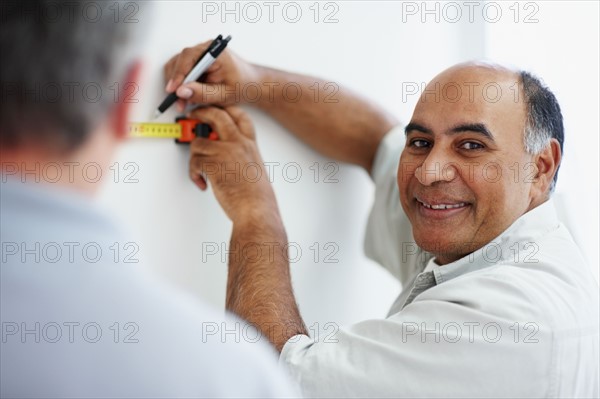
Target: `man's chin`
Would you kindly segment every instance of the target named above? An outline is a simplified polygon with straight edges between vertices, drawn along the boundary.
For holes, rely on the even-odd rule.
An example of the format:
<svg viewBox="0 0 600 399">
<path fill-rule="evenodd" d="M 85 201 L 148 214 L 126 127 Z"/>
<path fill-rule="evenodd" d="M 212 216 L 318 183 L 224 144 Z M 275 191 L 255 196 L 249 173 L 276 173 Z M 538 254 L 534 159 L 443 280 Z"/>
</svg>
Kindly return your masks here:
<svg viewBox="0 0 600 399">
<path fill-rule="evenodd" d="M 457 234 L 447 233 L 449 234 L 438 234 L 425 236 L 423 235 L 415 235 L 415 240 L 417 244 L 421 249 L 434 255 L 438 261 L 441 260 L 445 263 L 449 263 L 453 261 L 457 260 L 470 253 L 475 249 L 475 243 L 465 240 L 461 240 Z"/>
</svg>

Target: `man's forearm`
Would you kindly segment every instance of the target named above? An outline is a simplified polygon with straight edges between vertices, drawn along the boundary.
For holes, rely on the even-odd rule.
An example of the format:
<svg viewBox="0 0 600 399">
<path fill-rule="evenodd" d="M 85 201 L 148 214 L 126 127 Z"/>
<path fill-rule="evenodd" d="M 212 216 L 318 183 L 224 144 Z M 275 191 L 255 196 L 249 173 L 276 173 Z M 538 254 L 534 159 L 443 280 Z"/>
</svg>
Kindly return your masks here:
<svg viewBox="0 0 600 399">
<path fill-rule="evenodd" d="M 226 301 L 226 308 L 252 323 L 264 334 L 279 352 L 287 341 L 291 337 L 298 334 L 308 334 L 301 317 L 293 294 L 290 275 L 286 234 L 279 216 L 275 211 L 264 215 L 256 214 L 256 219 L 234 224 L 231 240 L 232 256 L 230 254 Z"/>
<path fill-rule="evenodd" d="M 255 105 L 260 109 L 266 112 L 310 146 L 324 155 L 340 161 L 356 164 L 363 167 L 369 172 L 380 140 L 398 122 L 395 118 L 367 100 L 333 82 L 259 66 L 255 66 L 264 93 Z"/>
</svg>

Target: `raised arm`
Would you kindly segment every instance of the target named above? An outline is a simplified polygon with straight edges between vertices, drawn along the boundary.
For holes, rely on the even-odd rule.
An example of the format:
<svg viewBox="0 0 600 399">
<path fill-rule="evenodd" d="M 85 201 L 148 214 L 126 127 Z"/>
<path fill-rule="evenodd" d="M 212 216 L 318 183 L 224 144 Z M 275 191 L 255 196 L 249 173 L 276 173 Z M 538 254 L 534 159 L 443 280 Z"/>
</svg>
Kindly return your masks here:
<svg viewBox="0 0 600 399">
<path fill-rule="evenodd" d="M 255 141 L 254 128 L 248 116 L 240 108 L 228 107 L 223 110 L 215 107 L 207 107 L 193 112 L 194 117 L 206 121 L 219 132 L 220 138 L 217 142 L 198 137 L 191 143 L 190 176 L 202 190 L 206 188 L 206 178 L 212 185 L 212 191 L 233 224 L 230 248 L 226 301 L 226 308 L 247 320 L 259 329 L 279 351 L 291 336 L 307 333 L 294 297 L 291 282 L 287 249 L 288 242 L 275 197 Z M 260 178 L 254 180 L 231 178 L 231 174 L 223 174 L 222 169 L 231 171 L 234 164 L 260 167 Z"/>
<path fill-rule="evenodd" d="M 259 81 L 264 90 L 256 106 L 266 112 L 314 149 L 327 156 L 340 161 L 356 164 L 370 171 L 374 156 L 381 138 L 397 123 L 392 116 L 376 106 L 366 99 L 334 82 L 328 82 L 321 79 L 260 66 L 254 66 Z M 298 100 L 290 96 L 294 95 L 294 86 L 302 89 Z"/>
<path fill-rule="evenodd" d="M 197 46 L 185 49 L 170 60 L 165 67 L 165 75 L 168 81 L 167 91 L 171 92 L 176 90 L 179 97 L 193 103 L 219 105 L 246 104 L 254 106 L 269 114 L 303 141 L 322 154 L 337 160 L 361 166 L 370 172 L 375 152 L 382 137 L 398 122 L 389 114 L 366 99 L 334 82 L 260 66 L 246 62 L 229 50 L 225 50 L 209 70 L 204 83 L 192 83 L 182 86 L 181 82 L 210 42 L 206 42 Z M 181 100 L 180 107 L 185 104 Z"/>
</svg>

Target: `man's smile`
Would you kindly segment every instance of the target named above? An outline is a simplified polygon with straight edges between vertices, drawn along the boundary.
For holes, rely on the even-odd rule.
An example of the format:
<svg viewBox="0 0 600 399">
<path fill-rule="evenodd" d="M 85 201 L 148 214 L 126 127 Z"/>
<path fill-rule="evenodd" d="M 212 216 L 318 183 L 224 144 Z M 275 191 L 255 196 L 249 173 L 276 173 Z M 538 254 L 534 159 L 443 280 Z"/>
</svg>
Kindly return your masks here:
<svg viewBox="0 0 600 399">
<path fill-rule="evenodd" d="M 452 199 L 431 199 L 424 197 L 415 196 L 415 201 L 417 205 L 419 214 L 424 217 L 435 219 L 443 219 L 455 216 L 461 213 L 469 208 L 471 204 L 469 202 Z"/>
</svg>

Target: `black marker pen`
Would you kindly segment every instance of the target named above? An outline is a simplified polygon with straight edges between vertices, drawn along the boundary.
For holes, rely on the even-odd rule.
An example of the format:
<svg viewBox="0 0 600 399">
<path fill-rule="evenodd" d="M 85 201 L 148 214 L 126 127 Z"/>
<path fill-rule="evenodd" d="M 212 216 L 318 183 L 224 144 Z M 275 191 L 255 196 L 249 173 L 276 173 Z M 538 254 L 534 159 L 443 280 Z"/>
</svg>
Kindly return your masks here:
<svg viewBox="0 0 600 399">
<path fill-rule="evenodd" d="M 201 56 L 190 72 L 185 78 L 182 84 L 184 84 L 195 81 L 199 81 L 204 73 L 214 62 L 220 54 L 226 47 L 232 36 L 227 36 L 224 40 L 220 34 L 210 45 L 206 51 Z M 175 91 L 167 96 L 163 102 L 159 106 L 155 113 L 155 118 L 159 116 L 171 106 L 178 98 Z"/>
</svg>

